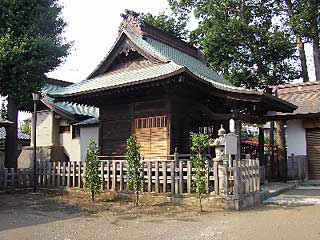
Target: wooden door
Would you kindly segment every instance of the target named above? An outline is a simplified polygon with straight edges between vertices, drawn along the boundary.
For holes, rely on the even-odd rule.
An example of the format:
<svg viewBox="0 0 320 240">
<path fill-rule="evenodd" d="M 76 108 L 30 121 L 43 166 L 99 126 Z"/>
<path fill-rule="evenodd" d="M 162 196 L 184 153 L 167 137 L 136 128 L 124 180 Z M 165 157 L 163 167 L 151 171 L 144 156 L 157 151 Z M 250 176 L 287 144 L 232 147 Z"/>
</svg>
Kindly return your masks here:
<svg viewBox="0 0 320 240">
<path fill-rule="evenodd" d="M 150 156 L 161 155 L 168 155 L 169 137 L 168 131 L 167 116 L 153 116 L 155 117 L 139 118 L 135 119 L 134 131 L 138 141 L 141 146 L 141 154 L 146 157 Z"/>
<path fill-rule="evenodd" d="M 320 128 L 317 128 L 313 129 L 307 129 L 307 150 L 308 170 L 308 175 L 309 179 L 320 179 Z"/>
</svg>

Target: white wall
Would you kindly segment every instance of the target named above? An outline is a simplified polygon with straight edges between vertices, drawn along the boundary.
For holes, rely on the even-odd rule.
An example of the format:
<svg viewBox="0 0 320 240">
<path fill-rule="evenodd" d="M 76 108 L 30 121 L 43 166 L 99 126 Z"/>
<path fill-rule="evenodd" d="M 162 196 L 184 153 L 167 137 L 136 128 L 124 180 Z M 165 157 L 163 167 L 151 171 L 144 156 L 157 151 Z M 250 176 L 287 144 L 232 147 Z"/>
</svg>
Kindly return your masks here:
<svg viewBox="0 0 320 240">
<path fill-rule="evenodd" d="M 70 126 L 70 132 L 60 133 L 59 135 L 59 139 L 60 145 L 64 147 L 66 153 L 71 161 L 80 161 L 81 159 L 80 139 L 81 138 L 72 138 L 72 126 Z M 68 125 L 65 121 L 61 121 L 60 126 L 68 126 Z"/>
<path fill-rule="evenodd" d="M 97 125 L 92 125 L 94 126 L 81 127 L 80 131 L 80 135 L 81 153 L 81 160 L 84 161 L 85 161 L 86 154 L 90 141 L 90 139 L 93 139 L 97 144 L 98 146 L 99 130 L 99 129 Z"/>
<path fill-rule="evenodd" d="M 307 155 L 306 146 L 306 131 L 304 127 L 303 126 L 302 120 L 289 120 L 288 122 L 287 120 L 286 138 L 288 150 L 287 154 L 288 154 L 289 157 L 292 153 L 296 155 Z"/>
<path fill-rule="evenodd" d="M 37 138 L 36 137 L 37 142 L 37 146 L 49 146 L 53 145 L 52 131 L 53 129 L 53 113 L 49 110 L 47 111 L 42 111 L 37 113 L 37 134 L 36 132 Z M 33 139 L 31 139 L 31 146 L 33 142 Z"/>
</svg>

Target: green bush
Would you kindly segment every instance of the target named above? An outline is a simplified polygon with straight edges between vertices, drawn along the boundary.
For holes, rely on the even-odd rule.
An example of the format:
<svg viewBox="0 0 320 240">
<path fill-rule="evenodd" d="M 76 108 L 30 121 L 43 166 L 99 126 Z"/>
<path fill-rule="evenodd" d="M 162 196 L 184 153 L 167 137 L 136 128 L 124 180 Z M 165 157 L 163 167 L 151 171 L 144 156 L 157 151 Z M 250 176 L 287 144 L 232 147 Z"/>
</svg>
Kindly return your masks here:
<svg viewBox="0 0 320 240">
<path fill-rule="evenodd" d="M 142 167 L 140 153 L 140 146 L 135 136 L 130 136 L 127 140 L 126 154 L 126 158 L 128 165 L 128 188 L 135 193 L 136 198 L 135 199 L 135 205 L 138 206 L 139 202 L 139 193 L 143 185 L 143 179 L 141 175 L 142 170 L 141 167 Z"/>
<path fill-rule="evenodd" d="M 99 165 L 100 163 L 98 159 L 98 150 L 97 145 L 94 140 L 90 140 L 90 143 L 87 151 L 86 160 L 85 159 L 86 164 L 84 180 L 84 188 L 91 194 L 91 198 L 93 202 L 95 199 L 95 195 L 100 194 L 101 178 L 100 180 L 99 171 Z"/>
</svg>

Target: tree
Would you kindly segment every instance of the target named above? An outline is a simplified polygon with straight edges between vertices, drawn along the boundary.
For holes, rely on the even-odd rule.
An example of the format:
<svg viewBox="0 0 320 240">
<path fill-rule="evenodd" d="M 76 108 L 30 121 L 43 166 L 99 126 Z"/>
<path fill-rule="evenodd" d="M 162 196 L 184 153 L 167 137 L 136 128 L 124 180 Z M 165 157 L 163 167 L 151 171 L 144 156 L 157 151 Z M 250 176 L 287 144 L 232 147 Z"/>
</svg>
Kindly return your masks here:
<svg viewBox="0 0 320 240">
<path fill-rule="evenodd" d="M 319 39 L 320 29 L 319 31 L 320 25 L 320 2 L 317 0 L 286 0 L 291 6 L 293 12 L 290 23 L 298 34 L 300 34 L 306 41 L 311 42 L 313 49 L 313 59 L 315 71 L 316 79 L 318 81 L 320 81 L 320 44 Z"/>
<path fill-rule="evenodd" d="M 45 73 L 51 71 L 60 64 L 68 53 L 70 44 L 66 43 L 61 35 L 66 25 L 61 16 L 62 6 L 59 5 L 58 0 L 0 0 L 0 95 L 7 96 L 8 119 L 16 124 L 7 128 L 6 147 L 6 167 L 16 167 L 16 163 L 17 121 L 18 109 L 30 110 L 32 98 L 30 93 L 39 91 L 44 83 Z"/>
<path fill-rule="evenodd" d="M 296 9 L 296 2 L 298 1 L 286 0 L 279 0 L 277 1 L 278 7 L 277 11 L 284 17 L 282 17 L 283 24 L 290 26 L 291 30 L 291 31 L 295 37 L 296 41 L 296 44 L 299 54 L 301 69 L 301 76 L 303 80 L 303 82 L 308 82 L 309 80 L 308 72 L 306 55 L 305 50 L 305 43 L 302 37 L 302 35 L 300 31 L 296 28 L 296 24 L 294 24 L 295 15 L 297 14 Z M 284 9 L 284 11 L 287 15 L 288 16 L 283 16 L 282 12 L 281 9 Z"/>
<path fill-rule="evenodd" d="M 85 173 L 84 180 L 84 188 L 91 194 L 91 198 L 93 202 L 95 200 L 95 196 L 100 193 L 101 180 L 99 174 L 99 167 L 98 150 L 97 145 L 94 140 L 90 140 L 89 146 L 87 152 L 85 163 L 86 163 Z"/>
<path fill-rule="evenodd" d="M 193 155 L 192 162 L 193 168 L 195 168 L 195 175 L 194 173 L 195 181 L 195 188 L 197 196 L 199 200 L 199 205 L 201 213 L 203 211 L 202 204 L 202 195 L 206 193 L 207 193 L 206 183 L 207 185 L 206 177 L 207 165 L 203 156 L 204 150 L 208 149 L 210 138 L 207 134 L 201 134 L 191 133 L 191 150 Z"/>
<path fill-rule="evenodd" d="M 152 15 L 151 13 L 143 14 L 140 16 L 140 20 L 145 23 L 147 23 L 156 27 L 171 34 L 180 39 L 185 40 L 187 39 L 189 31 L 186 28 L 187 21 L 186 20 L 181 18 L 177 18 L 174 16 L 168 16 L 163 12 L 157 15 Z"/>
<path fill-rule="evenodd" d="M 26 120 L 22 121 L 22 122 L 20 126 L 20 129 L 19 130 L 23 133 L 27 134 L 27 135 L 31 136 L 31 121 L 29 120 Z"/>
<path fill-rule="evenodd" d="M 135 136 L 130 136 L 127 140 L 126 154 L 126 158 L 128 165 L 128 186 L 129 190 L 134 191 L 135 195 L 135 205 L 138 206 L 139 202 L 139 193 L 143 185 L 143 179 L 141 175 L 142 167 L 141 163 L 140 152 L 140 146 Z"/>
<path fill-rule="evenodd" d="M 264 89 L 271 85 L 275 85 L 287 82 L 296 78 L 297 72 L 292 61 L 295 60 L 295 44 L 289 34 L 282 30 L 280 26 L 274 23 L 274 13 L 272 10 L 272 1 L 252 0 L 224 0 L 220 1 L 202 0 L 169 0 L 169 4 L 176 14 L 184 16 L 193 12 L 199 23 L 198 28 L 192 32 L 190 37 L 191 43 L 202 46 L 210 64 L 217 71 L 223 74 L 226 79 L 238 86 L 242 86 L 250 88 L 259 88 Z"/>
<path fill-rule="evenodd" d="M 0 113 L 0 118 L 6 119 L 7 117 L 7 109 L 6 104 L 4 99 L 3 98 L 1 102 Z"/>
</svg>

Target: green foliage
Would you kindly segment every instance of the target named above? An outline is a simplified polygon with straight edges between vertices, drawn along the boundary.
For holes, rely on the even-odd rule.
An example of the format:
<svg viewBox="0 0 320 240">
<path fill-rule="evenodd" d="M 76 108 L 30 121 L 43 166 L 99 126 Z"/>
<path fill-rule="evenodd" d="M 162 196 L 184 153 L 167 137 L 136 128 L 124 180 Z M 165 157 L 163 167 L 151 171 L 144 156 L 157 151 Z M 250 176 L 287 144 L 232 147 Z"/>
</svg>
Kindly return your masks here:
<svg viewBox="0 0 320 240">
<path fill-rule="evenodd" d="M 29 120 L 25 120 L 21 123 L 20 128 L 19 130 L 23 133 L 28 134 L 30 137 L 31 135 L 31 121 Z"/>
<path fill-rule="evenodd" d="M 205 160 L 202 155 L 204 151 L 208 148 L 210 140 L 210 137 L 206 134 L 201 134 L 191 133 L 191 139 L 192 143 L 191 148 L 193 154 L 192 163 L 194 169 L 195 167 L 195 175 L 194 173 L 195 181 L 195 190 L 199 199 L 200 210 L 202 211 L 202 204 L 201 202 L 202 194 L 205 194 L 207 192 L 206 187 L 207 182 L 206 179 L 206 174 L 207 168 Z"/>
<path fill-rule="evenodd" d="M 157 15 L 153 15 L 150 13 L 144 14 L 140 16 L 140 20 L 145 23 L 147 23 L 156 27 L 175 36 L 176 37 L 183 40 L 186 40 L 188 35 L 188 30 L 186 30 L 186 25 L 187 21 L 185 19 L 177 18 L 174 16 L 168 16 L 163 12 Z"/>
<path fill-rule="evenodd" d="M 317 0 L 292 0 L 293 15 L 291 19 L 289 24 L 300 34 L 308 41 L 312 41 L 313 37 L 313 31 L 311 31 L 313 24 L 314 26 L 314 21 L 318 29 L 319 29 L 320 22 L 319 24 L 320 10 L 320 2 Z"/>
<path fill-rule="evenodd" d="M 192 44 L 199 44 L 202 46 L 210 64 L 215 70 L 223 74 L 226 79 L 238 86 L 242 86 L 250 88 L 265 88 L 269 85 L 274 85 L 287 82 L 296 78 L 298 73 L 294 65 L 295 57 L 295 44 L 292 36 L 281 28 L 274 19 L 276 15 L 273 10 L 273 1 L 249 0 L 245 1 L 229 0 L 216 1 L 206 0 L 169 0 L 170 6 L 177 15 L 186 17 L 193 12 L 199 23 L 198 28 L 191 33 L 190 39 Z"/>
<path fill-rule="evenodd" d="M 0 0 L 0 95 L 5 96 L 9 95 L 15 102 L 19 109 L 28 109 L 32 102 L 31 93 L 40 90 L 44 83 L 45 73 L 49 72 L 62 63 L 64 57 L 67 55 L 70 44 L 65 42 L 61 35 L 66 25 L 61 16 L 62 6 L 59 5 L 58 0 Z"/>
<path fill-rule="evenodd" d="M 87 191 L 91 193 L 91 197 L 93 202 L 95 199 L 95 195 L 99 194 L 100 192 L 101 180 L 99 174 L 99 163 L 100 163 L 98 159 L 98 150 L 97 145 L 94 140 L 90 140 L 89 148 L 88 148 L 85 162 L 86 164 L 85 174 L 84 179 L 84 187 Z"/>
<path fill-rule="evenodd" d="M 6 104 L 4 99 L 2 99 L 0 110 L 0 117 L 4 119 L 8 118 L 7 117 L 7 109 Z"/>
<path fill-rule="evenodd" d="M 135 136 L 131 136 L 127 139 L 126 154 L 126 158 L 128 165 L 128 184 L 129 190 L 134 191 L 136 196 L 135 205 L 138 206 L 139 200 L 139 192 L 143 185 L 143 179 L 141 175 L 142 168 L 140 153 L 140 146 Z"/>
</svg>

